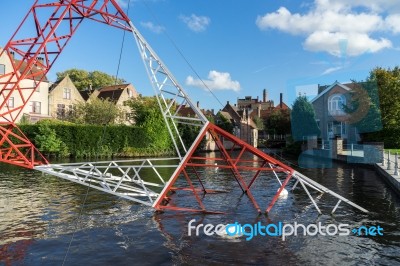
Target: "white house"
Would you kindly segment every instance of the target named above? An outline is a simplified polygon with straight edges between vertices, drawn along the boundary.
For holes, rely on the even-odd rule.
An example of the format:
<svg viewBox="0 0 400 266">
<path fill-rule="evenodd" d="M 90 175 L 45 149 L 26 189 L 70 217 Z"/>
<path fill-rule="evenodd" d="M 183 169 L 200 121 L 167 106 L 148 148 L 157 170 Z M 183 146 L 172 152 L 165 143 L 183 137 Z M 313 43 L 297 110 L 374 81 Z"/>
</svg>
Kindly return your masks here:
<svg viewBox="0 0 400 266">
<path fill-rule="evenodd" d="M 29 100 L 28 104 L 24 107 L 19 115 L 16 120 L 17 124 L 23 116 L 26 116 L 31 122 L 35 122 L 41 119 L 45 118 L 49 118 L 48 101 L 48 95 L 50 84 L 46 76 L 38 87 Z M 11 58 L 4 52 L 0 58 L 0 82 L 7 82 L 7 77 L 3 76 L 13 71 L 12 62 L 16 63 L 20 63 L 20 61 L 12 56 Z M 0 110 L 1 114 L 7 111 L 7 106 L 10 110 L 14 108 L 22 105 L 22 98 L 23 97 L 27 98 L 31 92 L 31 90 L 23 91 L 22 96 L 16 91 L 15 90 L 7 102 L 7 105 Z M 31 79 L 25 79 L 20 82 L 20 88 L 33 88 L 35 85 L 35 80 Z M 0 115 L 0 122 L 4 122 L 8 121 L 5 118 L 11 119 L 11 114 Z M 0 96 L 0 104 L 4 102 L 5 97 L 7 96 L 7 92 L 2 92 Z M 20 68 L 21 70 L 27 65 L 22 64 Z M 34 67 L 31 71 L 37 71 L 38 69 Z M 13 116 L 15 116 L 17 112 L 13 112 Z M 0 47 L 0 54 L 2 50 Z"/>
</svg>

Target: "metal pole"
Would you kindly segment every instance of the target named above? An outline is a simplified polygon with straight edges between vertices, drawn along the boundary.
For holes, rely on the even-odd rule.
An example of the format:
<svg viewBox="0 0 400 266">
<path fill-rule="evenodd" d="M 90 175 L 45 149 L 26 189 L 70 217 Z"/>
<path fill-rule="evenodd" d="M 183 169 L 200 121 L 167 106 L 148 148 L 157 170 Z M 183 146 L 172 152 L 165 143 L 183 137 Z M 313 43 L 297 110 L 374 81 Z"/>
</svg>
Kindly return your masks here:
<svg viewBox="0 0 400 266">
<path fill-rule="evenodd" d="M 387 170 L 391 170 L 390 154 L 390 151 L 388 151 L 387 164 Z"/>
<path fill-rule="evenodd" d="M 385 166 L 385 152 L 383 149 L 382 154 L 382 166 Z"/>
</svg>

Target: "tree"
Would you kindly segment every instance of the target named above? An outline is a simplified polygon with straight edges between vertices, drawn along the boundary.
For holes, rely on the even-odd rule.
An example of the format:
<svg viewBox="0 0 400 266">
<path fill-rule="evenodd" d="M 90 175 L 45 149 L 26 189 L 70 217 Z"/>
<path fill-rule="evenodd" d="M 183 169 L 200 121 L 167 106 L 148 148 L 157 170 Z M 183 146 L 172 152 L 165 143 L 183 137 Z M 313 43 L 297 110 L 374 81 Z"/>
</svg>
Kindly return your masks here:
<svg viewBox="0 0 400 266">
<path fill-rule="evenodd" d="M 295 101 L 292 107 L 291 116 L 291 121 L 292 135 L 294 140 L 301 140 L 305 137 L 310 136 L 316 136 L 320 135 L 320 130 L 317 125 L 315 116 L 315 112 L 313 106 L 308 100 L 306 96 L 298 96 Z"/>
<path fill-rule="evenodd" d="M 391 69 L 392 68 L 385 69 L 378 67 L 372 70 L 367 78 L 367 82 L 376 84 L 379 97 L 379 108 L 383 128 L 381 131 L 373 133 L 367 133 L 363 135 L 363 140 L 376 141 L 384 141 L 387 148 L 400 148 L 400 124 L 399 120 L 400 114 L 400 69 L 398 65 L 395 68 Z"/>
<path fill-rule="evenodd" d="M 275 109 L 277 110 L 273 110 L 265 122 L 265 128 L 269 134 L 291 134 L 291 130 L 290 111 L 288 110 Z"/>
<path fill-rule="evenodd" d="M 126 105 L 130 107 L 132 111 L 132 117 L 135 121 L 135 125 L 144 129 L 146 133 L 145 139 L 143 139 L 143 143 L 144 147 L 148 147 L 160 149 L 168 149 L 171 147 L 172 141 L 160 109 L 156 97 L 140 97 L 133 100 L 126 101 Z"/>
<path fill-rule="evenodd" d="M 363 139 L 367 138 L 368 133 L 380 131 L 382 129 L 381 116 L 379 108 L 379 99 L 378 94 L 377 83 L 373 81 L 365 82 L 357 82 L 353 81 L 352 85 L 352 89 L 350 93 L 350 97 L 348 105 L 343 105 L 343 109 L 347 114 L 344 120 L 348 123 L 356 127 L 358 131 Z"/>
<path fill-rule="evenodd" d="M 99 71 L 95 71 L 89 72 L 85 70 L 77 69 L 73 68 L 65 71 L 56 73 L 57 77 L 57 82 L 61 81 L 66 75 L 70 75 L 69 76 L 78 90 L 83 90 L 87 89 L 91 87 L 95 89 L 105 86 L 120 84 L 126 83 L 126 81 L 120 78 L 116 79 L 115 77 L 103 72 Z"/>
<path fill-rule="evenodd" d="M 70 121 L 76 123 L 88 124 L 99 125 L 112 124 L 116 124 L 121 117 L 122 116 L 122 112 L 118 106 L 113 102 L 107 99 L 101 99 L 95 98 L 88 102 L 79 102 L 74 106 L 74 110 L 68 119 Z"/>
<path fill-rule="evenodd" d="M 264 130 L 264 122 L 260 117 L 256 116 L 252 119 L 253 121 L 257 127 L 258 130 Z"/>
<path fill-rule="evenodd" d="M 55 130 L 51 128 L 50 127 L 48 122 L 44 120 L 42 122 L 38 123 L 39 125 L 38 129 L 39 131 L 34 140 L 37 145 L 39 150 L 47 154 L 55 154 L 64 156 L 68 154 L 68 150 L 65 144 L 57 135 Z"/>
</svg>

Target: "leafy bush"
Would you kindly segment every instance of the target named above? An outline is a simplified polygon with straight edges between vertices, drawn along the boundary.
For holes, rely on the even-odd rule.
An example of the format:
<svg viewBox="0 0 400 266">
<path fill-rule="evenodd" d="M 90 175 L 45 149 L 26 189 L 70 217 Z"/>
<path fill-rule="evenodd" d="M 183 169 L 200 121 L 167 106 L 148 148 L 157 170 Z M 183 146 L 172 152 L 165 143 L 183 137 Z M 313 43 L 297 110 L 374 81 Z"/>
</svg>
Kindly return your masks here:
<svg viewBox="0 0 400 266">
<path fill-rule="evenodd" d="M 100 125 L 85 125 L 53 120 L 42 120 L 37 123 L 30 125 L 20 125 L 21 129 L 28 138 L 31 139 L 38 148 L 45 153 L 51 153 L 60 156 L 70 156 L 75 158 L 98 157 L 125 156 L 129 156 L 160 155 L 171 153 L 171 147 L 165 145 L 165 142 L 154 143 L 150 145 L 143 140 L 147 139 L 148 133 L 145 128 L 123 125 L 110 125 L 105 127 Z"/>
<path fill-rule="evenodd" d="M 64 155 L 68 154 L 68 149 L 61 139 L 56 135 L 56 131 L 52 128 L 51 129 L 48 123 L 43 123 L 38 125 L 38 135 L 37 133 L 35 137 L 34 140 L 38 144 L 38 148 L 42 153 L 53 155 L 53 154 L 60 155 Z"/>
</svg>

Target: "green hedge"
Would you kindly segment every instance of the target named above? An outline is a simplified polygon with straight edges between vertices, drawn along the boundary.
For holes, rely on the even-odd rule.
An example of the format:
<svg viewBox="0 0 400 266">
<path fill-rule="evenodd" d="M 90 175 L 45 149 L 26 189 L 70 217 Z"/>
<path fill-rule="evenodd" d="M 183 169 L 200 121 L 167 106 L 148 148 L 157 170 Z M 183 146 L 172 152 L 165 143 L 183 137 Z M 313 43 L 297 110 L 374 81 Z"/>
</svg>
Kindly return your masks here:
<svg viewBox="0 0 400 266">
<path fill-rule="evenodd" d="M 164 144 L 164 147 L 154 147 L 154 143 L 147 143 L 147 133 L 144 128 L 122 125 L 110 125 L 105 127 L 100 125 L 82 125 L 65 122 L 43 120 L 36 124 L 26 125 L 20 125 L 20 129 L 26 134 L 28 138 L 34 142 L 35 146 L 39 147 L 43 146 L 38 141 L 37 135 L 41 135 L 40 127 L 48 127 L 56 132 L 56 137 L 63 142 L 64 151 L 61 150 L 53 155 L 60 156 L 69 156 L 77 158 L 92 157 L 99 157 L 122 156 L 129 157 L 134 156 L 163 155 L 171 153 L 171 149 L 170 145 Z M 46 154 L 49 151 L 41 151 Z M 168 141 L 163 143 L 170 143 Z"/>
</svg>

